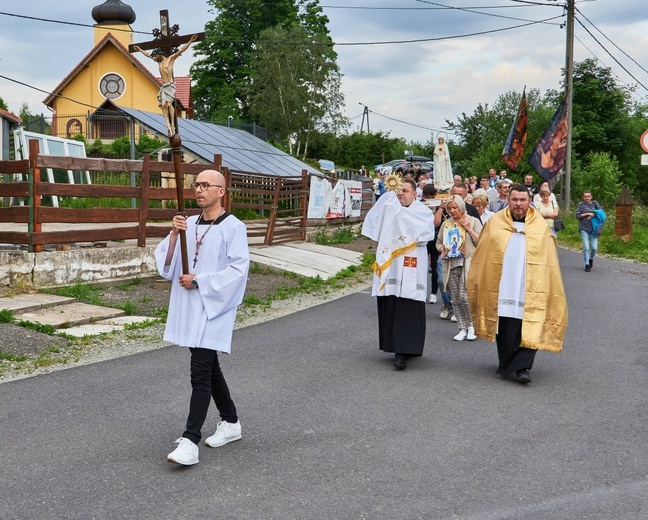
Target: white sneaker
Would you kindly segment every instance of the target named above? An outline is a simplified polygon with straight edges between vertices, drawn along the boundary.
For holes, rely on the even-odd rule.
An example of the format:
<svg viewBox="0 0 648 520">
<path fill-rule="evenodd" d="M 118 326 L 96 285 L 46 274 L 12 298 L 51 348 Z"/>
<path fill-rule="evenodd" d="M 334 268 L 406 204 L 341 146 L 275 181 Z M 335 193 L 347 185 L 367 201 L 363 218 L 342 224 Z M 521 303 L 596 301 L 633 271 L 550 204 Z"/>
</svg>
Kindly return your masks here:
<svg viewBox="0 0 648 520">
<path fill-rule="evenodd" d="M 193 465 L 199 463 L 198 452 L 198 446 L 189 439 L 182 437 L 175 441 L 179 446 L 167 456 L 167 461 L 183 465 Z"/>
<path fill-rule="evenodd" d="M 450 311 L 448 307 L 444 305 L 441 310 L 440 314 L 440 318 L 443 319 L 447 319 L 450 313 Z"/>
<path fill-rule="evenodd" d="M 216 433 L 205 440 L 205 444 L 210 447 L 219 447 L 231 442 L 241 439 L 241 429 L 240 420 L 235 423 L 231 423 L 224 421 L 220 421 L 217 426 Z"/>
<path fill-rule="evenodd" d="M 466 330 L 461 330 L 453 339 L 456 341 L 462 341 L 466 339 L 467 335 L 467 334 Z"/>
<path fill-rule="evenodd" d="M 436 304 L 438 300 L 437 301 L 437 296 L 434 294 L 430 294 L 429 299 L 429 304 Z"/>
<path fill-rule="evenodd" d="M 450 321 L 454 323 L 457 323 L 457 319 L 454 313 L 453 312 L 450 318 Z"/>
<path fill-rule="evenodd" d="M 468 327 L 466 339 L 469 341 L 472 341 L 477 339 L 477 337 L 475 334 L 474 327 L 470 326 L 472 327 Z"/>
</svg>

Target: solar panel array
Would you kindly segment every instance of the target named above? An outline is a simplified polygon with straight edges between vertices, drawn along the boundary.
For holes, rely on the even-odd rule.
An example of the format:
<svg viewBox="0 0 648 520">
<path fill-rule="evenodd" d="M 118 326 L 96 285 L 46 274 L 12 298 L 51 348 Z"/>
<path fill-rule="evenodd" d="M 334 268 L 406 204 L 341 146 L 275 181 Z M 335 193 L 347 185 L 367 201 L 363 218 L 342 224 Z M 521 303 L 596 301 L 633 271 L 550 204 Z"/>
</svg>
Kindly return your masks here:
<svg viewBox="0 0 648 520">
<path fill-rule="evenodd" d="M 232 170 L 238 170 L 246 172 L 269 174 L 279 176 L 300 176 L 303 169 L 311 173 L 322 175 L 318 170 L 297 159 L 243 130 L 236 129 L 199 121 L 179 118 L 178 121 L 179 131 L 182 141 L 182 148 L 207 162 L 211 163 L 215 154 L 222 154 L 222 165 Z M 166 136 L 167 130 L 163 115 L 124 107 L 117 107 L 123 112 L 137 121 L 141 125 L 162 136 Z"/>
</svg>

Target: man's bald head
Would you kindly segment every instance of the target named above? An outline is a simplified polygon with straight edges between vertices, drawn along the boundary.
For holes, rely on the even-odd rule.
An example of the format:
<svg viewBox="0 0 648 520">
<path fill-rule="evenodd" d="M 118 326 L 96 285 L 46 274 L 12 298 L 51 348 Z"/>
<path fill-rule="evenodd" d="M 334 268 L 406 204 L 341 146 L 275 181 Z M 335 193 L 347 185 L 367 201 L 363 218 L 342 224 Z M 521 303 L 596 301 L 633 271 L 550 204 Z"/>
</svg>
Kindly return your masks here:
<svg viewBox="0 0 648 520">
<path fill-rule="evenodd" d="M 207 182 L 210 184 L 216 184 L 222 187 L 226 186 L 225 185 L 225 179 L 223 175 L 219 171 L 215 170 L 208 169 L 201 172 L 197 177 L 196 182 Z"/>
</svg>

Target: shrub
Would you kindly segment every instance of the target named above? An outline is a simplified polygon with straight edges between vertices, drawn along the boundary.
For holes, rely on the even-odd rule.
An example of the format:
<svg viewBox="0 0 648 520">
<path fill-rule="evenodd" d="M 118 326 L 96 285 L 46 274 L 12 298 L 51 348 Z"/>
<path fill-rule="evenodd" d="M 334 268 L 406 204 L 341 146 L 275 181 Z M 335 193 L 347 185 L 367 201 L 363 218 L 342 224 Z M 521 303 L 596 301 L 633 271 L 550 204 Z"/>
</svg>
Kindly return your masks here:
<svg viewBox="0 0 648 520">
<path fill-rule="evenodd" d="M 573 191 L 575 199 L 580 199 L 584 190 L 591 190 L 594 199 L 605 206 L 612 204 L 618 195 L 621 189 L 621 173 L 617 159 L 611 156 L 606 152 L 595 152 L 588 155 L 584 161 L 585 165 L 579 173 L 572 180 Z"/>
</svg>

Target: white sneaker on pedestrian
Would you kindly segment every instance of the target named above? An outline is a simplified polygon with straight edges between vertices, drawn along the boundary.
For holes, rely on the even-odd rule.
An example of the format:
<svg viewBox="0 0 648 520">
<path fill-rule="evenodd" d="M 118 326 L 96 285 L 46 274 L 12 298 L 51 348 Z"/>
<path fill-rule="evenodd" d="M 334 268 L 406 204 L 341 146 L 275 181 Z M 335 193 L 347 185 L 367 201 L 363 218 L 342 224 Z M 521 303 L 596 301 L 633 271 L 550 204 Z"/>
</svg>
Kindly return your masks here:
<svg viewBox="0 0 648 520">
<path fill-rule="evenodd" d="M 453 312 L 450 318 L 450 321 L 454 323 L 457 323 L 457 319 L 454 313 Z"/>
<path fill-rule="evenodd" d="M 436 304 L 438 300 L 437 301 L 437 296 L 434 294 L 430 294 L 429 299 L 429 304 Z"/>
<path fill-rule="evenodd" d="M 199 463 L 198 452 L 199 454 L 198 446 L 189 439 L 182 437 L 175 441 L 179 446 L 167 456 L 167 461 L 170 462 L 183 465 L 193 465 Z"/>
<path fill-rule="evenodd" d="M 446 319 L 449 317 L 450 312 L 449 308 L 445 305 L 444 305 L 441 310 L 440 314 L 440 318 L 445 320 Z"/>
<path fill-rule="evenodd" d="M 205 444 L 210 447 L 219 447 L 231 442 L 241 439 L 241 429 L 240 420 L 235 423 L 231 423 L 224 421 L 220 421 L 217 426 L 216 432 L 205 440 Z"/>
<path fill-rule="evenodd" d="M 474 327 L 470 326 L 472 327 L 468 327 L 466 339 L 469 341 L 472 341 L 477 339 L 477 337 L 475 334 Z"/>
<path fill-rule="evenodd" d="M 466 339 L 467 337 L 467 331 L 465 330 L 460 330 L 458 334 L 453 338 L 456 341 L 462 341 Z"/>
</svg>

